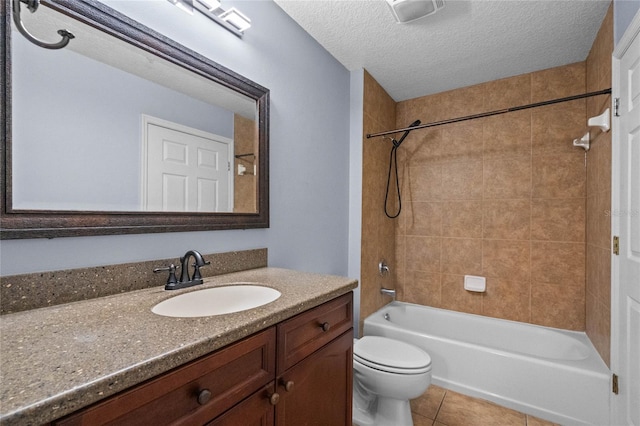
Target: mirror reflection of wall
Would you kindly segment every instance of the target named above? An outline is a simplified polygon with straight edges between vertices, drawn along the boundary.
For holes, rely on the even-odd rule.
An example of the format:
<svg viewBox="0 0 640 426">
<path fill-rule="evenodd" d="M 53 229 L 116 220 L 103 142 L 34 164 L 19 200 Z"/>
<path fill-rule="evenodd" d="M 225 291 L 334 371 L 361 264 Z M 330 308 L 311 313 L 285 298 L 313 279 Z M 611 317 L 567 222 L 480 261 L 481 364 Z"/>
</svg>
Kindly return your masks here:
<svg viewBox="0 0 640 426">
<path fill-rule="evenodd" d="M 147 115 L 233 140 L 238 139 L 233 154 L 257 152 L 257 137 L 255 119 L 244 117 L 235 111 L 208 101 L 216 96 L 194 88 L 215 84 L 195 75 L 172 77 L 167 64 L 162 64 L 160 59 L 130 48 L 126 68 L 142 70 L 160 67 L 150 79 L 141 77 L 142 71 L 131 72 L 109 65 L 112 56 L 123 57 L 120 53 L 98 48 L 87 57 L 69 47 L 59 50 L 46 50 L 32 44 L 14 30 L 12 39 L 13 113 L 12 127 L 13 209 L 24 210 L 102 211 L 145 211 L 143 183 L 143 115 Z M 214 210 L 193 208 L 185 211 L 256 212 L 257 181 L 253 174 L 239 174 L 231 154 L 228 158 L 217 158 L 217 166 L 227 171 L 233 197 L 228 207 Z M 80 45 L 83 35 L 79 34 L 74 40 L 75 50 L 88 50 Z M 243 115 L 255 114 L 255 102 L 247 99 L 249 113 Z M 159 210 L 184 211 L 173 207 Z M 40 18 L 47 8 L 39 8 Z M 253 173 L 253 167 L 246 168 Z"/>
</svg>

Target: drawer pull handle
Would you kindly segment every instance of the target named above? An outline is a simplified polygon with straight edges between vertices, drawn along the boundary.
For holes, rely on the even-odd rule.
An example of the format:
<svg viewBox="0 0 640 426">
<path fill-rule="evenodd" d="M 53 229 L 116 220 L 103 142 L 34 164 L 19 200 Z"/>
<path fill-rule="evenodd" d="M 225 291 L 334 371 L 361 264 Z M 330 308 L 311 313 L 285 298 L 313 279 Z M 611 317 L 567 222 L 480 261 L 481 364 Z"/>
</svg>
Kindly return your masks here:
<svg viewBox="0 0 640 426">
<path fill-rule="evenodd" d="M 198 404 L 200 405 L 204 405 L 210 401 L 212 393 L 208 389 L 204 389 L 198 393 L 197 400 Z"/>
<path fill-rule="evenodd" d="M 327 322 L 325 322 L 321 324 L 321 326 L 322 330 L 326 332 L 327 331 L 330 329 L 330 324 Z"/>
<path fill-rule="evenodd" d="M 280 396 L 278 393 L 274 393 L 270 396 L 269 400 L 270 404 L 275 406 L 279 402 L 280 398 Z"/>
<path fill-rule="evenodd" d="M 294 386 L 294 382 L 292 381 L 282 381 L 282 384 L 285 389 L 287 392 L 291 392 L 293 390 Z"/>
</svg>

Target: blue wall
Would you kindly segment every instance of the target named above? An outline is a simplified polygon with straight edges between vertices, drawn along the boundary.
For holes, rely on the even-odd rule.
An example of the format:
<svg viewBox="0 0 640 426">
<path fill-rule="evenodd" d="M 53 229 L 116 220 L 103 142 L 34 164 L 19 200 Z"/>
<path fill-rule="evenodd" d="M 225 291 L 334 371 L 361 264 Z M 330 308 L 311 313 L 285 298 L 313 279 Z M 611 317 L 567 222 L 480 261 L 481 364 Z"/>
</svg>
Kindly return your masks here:
<svg viewBox="0 0 640 426">
<path fill-rule="evenodd" d="M 364 129 L 363 123 L 364 105 L 364 69 L 359 69 L 351 72 L 351 110 L 350 131 L 351 135 L 350 158 L 350 191 L 349 196 L 350 200 L 349 215 L 349 253 L 348 276 L 359 280 L 361 273 L 362 208 L 363 137 Z M 354 314 L 355 334 L 359 333 L 360 291 L 355 291 L 354 296 Z"/>
<path fill-rule="evenodd" d="M 614 45 L 616 45 L 633 19 L 635 15 L 640 9 L 640 0 L 614 0 Z"/>
<path fill-rule="evenodd" d="M 241 40 L 199 14 L 190 16 L 164 0 L 129 1 L 117 0 L 101 0 L 106 4 L 157 31 L 270 89 L 271 98 L 270 161 L 271 227 L 267 229 L 91 237 L 1 241 L 0 250 L 0 271 L 2 275 L 130 262 L 178 256 L 192 248 L 207 253 L 268 247 L 270 266 L 293 268 L 306 271 L 347 275 L 348 271 L 350 73 L 295 23 L 273 1 L 225 1 L 225 5 L 234 5 L 252 19 L 252 27 Z"/>
</svg>

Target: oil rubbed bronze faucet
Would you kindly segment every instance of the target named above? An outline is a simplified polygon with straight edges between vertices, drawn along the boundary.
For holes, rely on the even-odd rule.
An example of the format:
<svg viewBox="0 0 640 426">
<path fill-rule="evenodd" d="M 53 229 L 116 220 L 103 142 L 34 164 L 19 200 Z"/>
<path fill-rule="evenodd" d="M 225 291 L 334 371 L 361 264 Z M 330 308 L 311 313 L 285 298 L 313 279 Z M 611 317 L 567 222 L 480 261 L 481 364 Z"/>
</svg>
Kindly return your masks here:
<svg viewBox="0 0 640 426">
<path fill-rule="evenodd" d="M 194 250 L 188 250 L 180 259 L 181 265 L 179 266 L 172 264 L 169 267 L 157 268 L 152 271 L 156 273 L 164 271 L 169 271 L 169 276 L 164 290 L 171 290 L 180 289 L 202 284 L 203 280 L 199 268 L 210 264 L 210 262 L 205 260 L 199 252 Z M 192 257 L 194 258 L 195 262 L 192 266 L 194 267 L 193 274 L 189 276 L 189 262 Z M 179 281 L 176 277 L 175 272 L 178 267 L 181 268 L 181 273 Z"/>
</svg>

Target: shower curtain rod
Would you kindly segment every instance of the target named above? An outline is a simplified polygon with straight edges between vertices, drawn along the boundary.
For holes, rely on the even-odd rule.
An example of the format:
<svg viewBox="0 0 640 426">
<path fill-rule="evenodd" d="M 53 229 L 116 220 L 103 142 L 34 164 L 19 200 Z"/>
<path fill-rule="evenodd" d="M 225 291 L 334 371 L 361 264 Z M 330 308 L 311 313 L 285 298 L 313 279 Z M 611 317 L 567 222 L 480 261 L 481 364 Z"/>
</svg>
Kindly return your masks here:
<svg viewBox="0 0 640 426">
<path fill-rule="evenodd" d="M 498 110 L 461 117 L 423 124 L 412 127 L 407 127 L 394 130 L 370 134 L 366 134 L 366 138 L 372 138 L 407 131 L 409 132 L 415 130 L 447 124 L 491 116 L 496 115 L 532 108 L 543 106 L 601 95 L 611 94 L 611 88 L 603 90 L 551 100 Z"/>
</svg>

